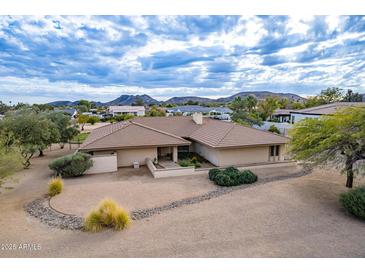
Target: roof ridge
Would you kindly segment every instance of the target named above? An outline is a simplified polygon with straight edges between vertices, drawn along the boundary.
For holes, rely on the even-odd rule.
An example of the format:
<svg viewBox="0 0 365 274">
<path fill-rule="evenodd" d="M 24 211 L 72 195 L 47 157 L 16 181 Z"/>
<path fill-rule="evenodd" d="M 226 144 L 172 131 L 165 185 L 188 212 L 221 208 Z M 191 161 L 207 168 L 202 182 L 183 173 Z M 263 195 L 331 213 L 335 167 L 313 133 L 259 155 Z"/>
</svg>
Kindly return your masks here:
<svg viewBox="0 0 365 274">
<path fill-rule="evenodd" d="M 95 143 L 95 142 L 100 140 L 108 136 L 125 128 L 131 125 L 131 122 L 129 121 L 121 121 L 115 124 L 122 123 L 126 123 L 126 126 L 122 127 L 121 127 L 118 129 L 100 137 L 101 138 L 98 138 L 89 143 L 85 144 L 85 146 L 89 146 L 91 144 Z M 102 126 L 104 127 L 109 126 L 113 126 L 113 124 L 109 124 L 111 125 Z M 80 148 L 83 148 L 83 146 L 80 146 Z M 101 126 L 100 128 L 102 128 Z"/>
<path fill-rule="evenodd" d="M 134 121 L 130 121 L 131 124 L 135 124 L 135 125 L 143 127 L 160 133 L 176 138 L 182 140 L 187 141 L 187 140 L 179 136 L 175 135 L 171 133 L 166 132 L 161 130 L 156 129 L 152 127 L 147 126 Z"/>
</svg>

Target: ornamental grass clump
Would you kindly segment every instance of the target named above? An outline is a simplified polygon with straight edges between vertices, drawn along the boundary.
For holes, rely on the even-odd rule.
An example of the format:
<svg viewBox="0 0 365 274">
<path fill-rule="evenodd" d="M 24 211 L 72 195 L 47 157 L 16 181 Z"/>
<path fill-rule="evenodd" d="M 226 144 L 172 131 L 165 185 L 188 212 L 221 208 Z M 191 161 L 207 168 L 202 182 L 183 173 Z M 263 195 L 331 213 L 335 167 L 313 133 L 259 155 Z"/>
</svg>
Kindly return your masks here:
<svg viewBox="0 0 365 274">
<path fill-rule="evenodd" d="M 359 187 L 354 189 L 347 192 L 341 194 L 340 197 L 340 202 L 346 210 L 347 211 L 352 214 L 364 220 L 365 220 L 365 187 Z"/>
<path fill-rule="evenodd" d="M 84 224 L 84 228 L 86 231 L 95 232 L 101 231 L 104 228 L 113 228 L 116 230 L 122 230 L 126 228 L 131 224 L 131 220 L 127 212 L 122 208 L 114 201 L 110 199 L 105 199 L 100 202 L 98 209 L 92 211 L 86 216 Z"/>
<path fill-rule="evenodd" d="M 61 178 L 60 177 L 56 177 L 51 179 L 48 188 L 48 195 L 52 197 L 61 193 L 63 189 L 63 182 Z"/>
</svg>

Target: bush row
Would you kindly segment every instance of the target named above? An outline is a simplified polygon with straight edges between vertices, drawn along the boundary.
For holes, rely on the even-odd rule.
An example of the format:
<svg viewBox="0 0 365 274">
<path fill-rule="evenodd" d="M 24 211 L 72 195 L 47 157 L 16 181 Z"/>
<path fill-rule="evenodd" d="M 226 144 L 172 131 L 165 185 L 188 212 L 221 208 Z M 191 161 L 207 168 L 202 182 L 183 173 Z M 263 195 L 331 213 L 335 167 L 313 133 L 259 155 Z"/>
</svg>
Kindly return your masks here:
<svg viewBox="0 0 365 274">
<path fill-rule="evenodd" d="M 209 179 L 215 183 L 216 184 L 222 186 L 235 186 L 243 184 L 249 184 L 253 183 L 257 181 L 257 175 L 255 174 L 250 170 L 239 171 L 237 168 L 233 167 L 229 167 L 227 168 L 222 170 L 215 168 L 210 170 L 209 173 Z"/>
</svg>

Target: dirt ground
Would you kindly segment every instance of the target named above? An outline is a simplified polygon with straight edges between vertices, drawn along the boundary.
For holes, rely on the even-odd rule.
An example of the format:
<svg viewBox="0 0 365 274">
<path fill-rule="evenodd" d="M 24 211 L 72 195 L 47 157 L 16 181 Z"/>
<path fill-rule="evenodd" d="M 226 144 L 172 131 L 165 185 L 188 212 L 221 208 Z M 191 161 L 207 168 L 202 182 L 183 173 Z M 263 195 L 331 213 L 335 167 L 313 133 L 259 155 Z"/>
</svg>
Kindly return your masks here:
<svg viewBox="0 0 365 274">
<path fill-rule="evenodd" d="M 338 194 L 346 190 L 344 186 L 344 178 L 336 172 L 320 170 L 303 177 L 273 182 L 237 191 L 197 204 L 186 206 L 159 214 L 133 223 L 129 229 L 121 232 L 107 231 L 95 234 L 51 228 L 26 214 L 23 209 L 24 204 L 46 193 L 50 172 L 47 166 L 50 160 L 70 151 L 55 150 L 47 153 L 45 157 L 34 159 L 32 167 L 16 175 L 17 182 L 13 189 L 0 194 L 0 257 L 365 257 L 365 223 L 345 213 L 338 202 Z M 64 193 L 52 202 L 59 207 L 82 214 L 94 206 L 101 197 L 107 196 L 117 199 L 129 210 L 157 205 L 173 200 L 203 193 L 213 188 L 204 175 L 155 180 L 145 170 L 143 176 L 137 176 L 134 170 L 121 170 L 118 174 L 92 175 L 66 181 Z M 38 250 L 20 249 L 19 244 L 35 244 Z M 260 176 L 266 176 L 279 171 L 266 169 Z M 10 244 L 16 248 L 10 250 Z"/>
</svg>

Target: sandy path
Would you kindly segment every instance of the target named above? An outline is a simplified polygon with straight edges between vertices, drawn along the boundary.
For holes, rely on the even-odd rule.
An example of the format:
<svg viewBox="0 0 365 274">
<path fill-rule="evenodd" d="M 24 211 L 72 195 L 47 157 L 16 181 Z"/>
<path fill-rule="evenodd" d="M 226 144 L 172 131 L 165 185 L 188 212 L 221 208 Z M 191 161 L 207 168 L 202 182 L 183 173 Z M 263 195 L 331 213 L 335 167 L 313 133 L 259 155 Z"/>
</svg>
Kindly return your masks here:
<svg viewBox="0 0 365 274">
<path fill-rule="evenodd" d="M 35 159 L 32 168 L 19 174 L 20 181 L 16 188 L 8 193 L 0 195 L 0 243 L 33 243 L 41 245 L 41 250 L 36 251 L 22 250 L 0 250 L 0 257 L 365 257 L 365 223 L 345 214 L 338 205 L 337 194 L 344 190 L 343 178 L 331 172 L 317 172 L 304 177 L 266 184 L 222 196 L 212 200 L 166 212 L 134 223 L 130 229 L 122 232 L 105 231 L 97 234 L 93 234 L 76 231 L 67 231 L 51 228 L 26 215 L 22 208 L 24 203 L 28 202 L 46 192 L 49 173 L 47 165 L 50 158 L 55 157 L 56 152 L 51 152 L 45 158 Z"/>
</svg>

